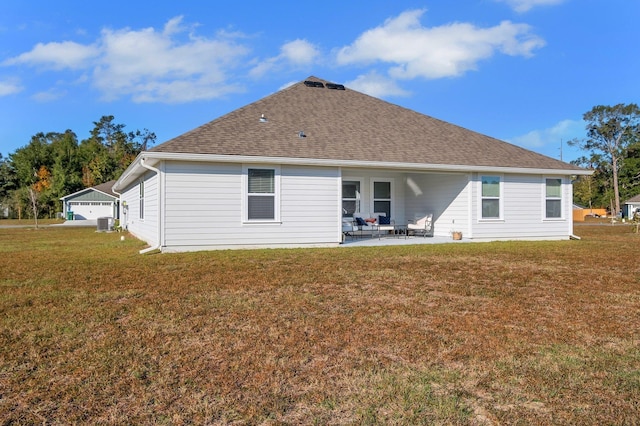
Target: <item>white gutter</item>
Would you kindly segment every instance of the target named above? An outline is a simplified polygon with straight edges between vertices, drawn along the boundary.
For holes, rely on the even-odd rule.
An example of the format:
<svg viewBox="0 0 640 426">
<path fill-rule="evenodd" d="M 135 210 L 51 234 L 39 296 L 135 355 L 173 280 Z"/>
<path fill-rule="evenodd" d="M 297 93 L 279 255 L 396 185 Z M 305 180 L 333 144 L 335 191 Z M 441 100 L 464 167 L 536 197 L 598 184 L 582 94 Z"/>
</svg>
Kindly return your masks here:
<svg viewBox="0 0 640 426">
<path fill-rule="evenodd" d="M 119 192 L 113 189 L 113 186 L 112 188 L 113 194 L 114 192 L 117 196 L 118 194 L 118 199 L 120 199 L 122 194 Z"/>
<path fill-rule="evenodd" d="M 137 168 L 137 164 L 140 162 L 141 156 L 144 152 L 140 154 L 134 160 L 127 168 L 116 182 L 112 188 L 115 192 L 114 188 L 124 188 L 129 180 L 135 176 L 135 172 Z"/>
<path fill-rule="evenodd" d="M 422 171 L 461 172 L 465 173 L 472 172 L 493 172 L 525 174 L 568 175 L 591 175 L 594 171 L 583 169 L 555 169 L 495 166 L 461 165 L 391 162 L 348 160 L 324 159 L 285 157 L 271 157 L 239 155 L 193 154 L 162 152 L 145 152 L 145 158 L 150 161 L 172 160 L 216 162 L 255 163 L 267 163 L 297 165 L 350 167 L 367 168 L 383 168 Z"/>
<path fill-rule="evenodd" d="M 114 186 L 119 188 L 124 187 L 139 176 L 138 162 L 141 166 L 144 160 L 148 163 L 144 168 L 149 169 L 152 165 L 164 160 L 170 160 L 251 164 L 266 163 L 288 165 L 365 168 L 384 168 L 398 170 L 422 172 L 455 173 L 467 173 L 471 172 L 486 173 L 507 173 L 557 175 L 563 176 L 570 175 L 592 175 L 594 171 L 583 169 L 556 169 L 491 166 L 455 165 L 417 163 L 387 162 L 306 158 L 286 157 L 271 157 L 240 155 L 203 154 L 160 152 L 155 152 L 144 151 L 132 162 L 118 180 Z"/>
<path fill-rule="evenodd" d="M 120 223 L 120 229 L 124 229 L 122 226 L 122 200 L 121 198 L 122 194 L 114 190 L 112 186 L 111 190 L 117 195 L 118 195 L 118 213 L 119 217 L 118 219 Z"/>
<path fill-rule="evenodd" d="M 139 254 L 145 254 L 149 252 L 161 249 L 162 243 L 162 220 L 161 222 L 162 214 L 161 216 L 162 204 L 161 200 L 162 194 L 162 190 L 160 170 L 145 163 L 146 158 L 141 156 L 140 165 L 146 169 L 156 173 L 158 181 L 157 185 L 158 189 L 158 210 L 157 208 L 158 236 L 157 243 L 156 245 L 139 251 Z"/>
</svg>

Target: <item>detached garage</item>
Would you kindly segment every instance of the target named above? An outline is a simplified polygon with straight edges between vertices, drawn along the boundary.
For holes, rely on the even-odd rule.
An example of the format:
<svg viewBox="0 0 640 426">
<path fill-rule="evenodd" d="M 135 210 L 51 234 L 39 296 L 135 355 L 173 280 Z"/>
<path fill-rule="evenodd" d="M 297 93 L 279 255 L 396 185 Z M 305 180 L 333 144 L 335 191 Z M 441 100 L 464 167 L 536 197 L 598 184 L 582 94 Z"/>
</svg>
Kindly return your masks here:
<svg viewBox="0 0 640 426">
<path fill-rule="evenodd" d="M 68 220 L 95 220 L 101 217 L 108 217 L 117 219 L 118 205 L 118 196 L 111 190 L 115 181 L 110 181 L 90 188 L 86 188 L 82 190 L 61 198 L 63 205 L 63 217 Z"/>
</svg>

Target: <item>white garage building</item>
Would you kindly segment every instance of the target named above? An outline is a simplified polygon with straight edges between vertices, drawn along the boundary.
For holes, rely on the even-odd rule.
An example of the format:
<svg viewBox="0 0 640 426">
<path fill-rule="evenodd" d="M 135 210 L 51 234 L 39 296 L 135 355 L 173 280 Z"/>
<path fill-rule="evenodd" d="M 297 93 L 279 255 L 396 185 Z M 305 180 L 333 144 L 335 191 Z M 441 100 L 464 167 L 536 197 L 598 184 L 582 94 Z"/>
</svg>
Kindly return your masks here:
<svg viewBox="0 0 640 426">
<path fill-rule="evenodd" d="M 636 212 L 640 212 L 640 194 L 639 194 L 625 201 L 623 207 L 623 211 L 624 217 L 628 218 L 632 218 Z"/>
<path fill-rule="evenodd" d="M 61 198 L 63 205 L 63 217 L 68 220 L 95 220 L 101 217 L 107 217 L 117 219 L 118 207 L 118 196 L 111 190 L 115 181 L 110 181 L 99 185 L 81 190 Z"/>
</svg>

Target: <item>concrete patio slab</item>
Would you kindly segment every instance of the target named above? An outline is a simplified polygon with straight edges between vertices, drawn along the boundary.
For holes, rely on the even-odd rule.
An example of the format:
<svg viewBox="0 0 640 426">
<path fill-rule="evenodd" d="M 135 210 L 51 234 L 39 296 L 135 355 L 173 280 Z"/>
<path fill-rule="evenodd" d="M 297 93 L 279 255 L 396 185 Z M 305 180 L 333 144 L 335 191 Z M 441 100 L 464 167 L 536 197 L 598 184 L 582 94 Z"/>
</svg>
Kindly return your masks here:
<svg viewBox="0 0 640 426">
<path fill-rule="evenodd" d="M 457 240 L 453 240 L 451 236 L 446 237 L 438 236 L 431 237 L 415 236 L 410 236 L 406 237 L 402 235 L 396 237 L 392 236 L 382 236 L 379 238 L 376 236 L 366 236 L 356 237 L 346 236 L 345 239 L 341 245 L 341 247 L 356 247 L 379 246 L 409 245 L 426 244 L 438 244 L 461 243 L 467 243 L 472 241 L 467 239 Z"/>
</svg>

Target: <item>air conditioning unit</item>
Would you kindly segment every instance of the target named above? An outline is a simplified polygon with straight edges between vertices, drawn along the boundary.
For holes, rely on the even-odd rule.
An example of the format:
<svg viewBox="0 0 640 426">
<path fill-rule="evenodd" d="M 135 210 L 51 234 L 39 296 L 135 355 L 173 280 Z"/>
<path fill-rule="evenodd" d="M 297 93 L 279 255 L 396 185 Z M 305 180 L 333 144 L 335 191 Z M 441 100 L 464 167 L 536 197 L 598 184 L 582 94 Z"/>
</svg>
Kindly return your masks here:
<svg viewBox="0 0 640 426">
<path fill-rule="evenodd" d="M 102 232 L 109 231 L 110 229 L 110 219 L 112 218 L 106 217 L 102 217 L 97 219 L 97 231 Z"/>
</svg>

